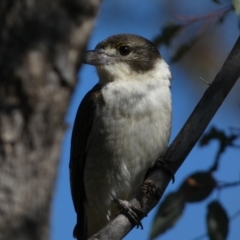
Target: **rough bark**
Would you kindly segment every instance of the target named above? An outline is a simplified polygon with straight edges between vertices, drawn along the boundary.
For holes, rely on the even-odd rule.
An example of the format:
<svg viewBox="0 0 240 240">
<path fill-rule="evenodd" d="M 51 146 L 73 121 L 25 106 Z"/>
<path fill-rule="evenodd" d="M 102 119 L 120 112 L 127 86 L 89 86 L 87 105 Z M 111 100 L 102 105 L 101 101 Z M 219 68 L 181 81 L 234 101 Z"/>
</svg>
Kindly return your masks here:
<svg viewBox="0 0 240 240">
<path fill-rule="evenodd" d="M 49 238 L 49 225 L 50 207 L 59 159 L 61 142 L 65 131 L 64 118 L 71 94 L 76 83 L 76 76 L 81 58 L 81 53 L 85 48 L 96 15 L 100 0 L 18 0 L 1 0 L 0 5 L 0 142 L 0 240 L 12 239 L 23 240 L 45 240 Z"/>
<path fill-rule="evenodd" d="M 228 57 L 212 83 L 206 91 L 187 121 L 177 136 L 169 147 L 165 156 L 165 160 L 171 168 L 173 172 L 176 172 L 196 143 L 222 103 L 240 76 L 240 37 L 239 37 Z M 130 203 L 135 206 L 142 209 L 145 213 L 149 213 L 154 208 L 161 198 L 165 190 L 171 179 L 164 169 L 159 168 L 152 171 L 148 176 L 136 196 Z M 121 239 L 134 227 L 125 216 L 120 214 L 114 220 L 88 240 L 117 240 Z"/>
</svg>

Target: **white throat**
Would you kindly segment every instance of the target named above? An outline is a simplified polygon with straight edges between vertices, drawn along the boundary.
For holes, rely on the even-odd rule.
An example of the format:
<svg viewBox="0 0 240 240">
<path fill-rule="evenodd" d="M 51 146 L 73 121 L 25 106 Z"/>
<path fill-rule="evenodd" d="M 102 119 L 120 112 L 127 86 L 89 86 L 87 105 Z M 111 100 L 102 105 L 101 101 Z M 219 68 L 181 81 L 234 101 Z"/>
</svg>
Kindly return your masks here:
<svg viewBox="0 0 240 240">
<path fill-rule="evenodd" d="M 99 82 L 102 84 L 106 84 L 110 82 L 119 81 L 127 82 L 137 80 L 135 81 L 142 82 L 152 80 L 159 80 L 163 81 L 169 86 L 170 86 L 171 74 L 169 68 L 169 67 L 163 59 L 159 59 L 155 64 L 154 68 L 151 70 L 141 73 L 132 70 L 128 64 L 124 62 L 119 62 L 114 64 L 106 65 L 102 65 L 97 67 L 97 71 L 99 78 Z"/>
</svg>

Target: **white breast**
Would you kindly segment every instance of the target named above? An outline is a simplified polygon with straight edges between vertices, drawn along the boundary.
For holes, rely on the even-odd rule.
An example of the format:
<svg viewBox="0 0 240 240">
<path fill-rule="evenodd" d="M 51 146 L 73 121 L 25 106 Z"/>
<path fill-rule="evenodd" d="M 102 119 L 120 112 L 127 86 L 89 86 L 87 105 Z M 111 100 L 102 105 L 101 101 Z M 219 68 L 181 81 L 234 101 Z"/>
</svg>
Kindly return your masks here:
<svg viewBox="0 0 240 240">
<path fill-rule="evenodd" d="M 150 75 L 142 81 L 131 79 L 127 81 L 115 81 L 107 84 L 102 90 L 102 92 L 105 104 L 98 107 L 89 139 L 88 151 L 85 168 L 84 179 L 87 201 L 86 214 L 94 212 L 96 208 L 99 220 L 110 219 L 113 210 L 112 199 L 114 197 L 126 200 L 130 200 L 135 194 L 142 181 L 147 170 L 154 162 L 157 158 L 165 153 L 169 139 L 171 124 L 171 105 L 170 82 L 170 73 L 162 78 L 154 78 Z M 102 210 L 100 215 L 100 209 Z"/>
</svg>

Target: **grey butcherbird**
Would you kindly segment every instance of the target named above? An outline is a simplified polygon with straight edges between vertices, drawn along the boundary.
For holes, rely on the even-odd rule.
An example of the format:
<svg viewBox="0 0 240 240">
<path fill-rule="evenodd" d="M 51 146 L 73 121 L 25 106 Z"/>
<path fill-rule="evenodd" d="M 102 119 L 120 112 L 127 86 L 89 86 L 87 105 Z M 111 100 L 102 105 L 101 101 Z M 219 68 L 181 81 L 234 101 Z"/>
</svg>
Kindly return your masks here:
<svg viewBox="0 0 240 240">
<path fill-rule="evenodd" d="M 94 50 L 86 52 L 84 63 L 96 66 L 99 81 L 85 96 L 78 109 L 73 129 L 71 145 L 70 170 L 71 191 L 74 205 L 77 215 L 77 224 L 74 231 L 74 236 L 82 240 L 88 238 L 105 226 L 119 212 L 115 202 L 129 201 L 134 197 L 144 178 L 146 171 L 153 165 L 157 158 L 165 154 L 169 140 L 171 125 L 171 100 L 170 85 L 171 75 L 169 68 L 152 42 L 142 37 L 131 34 L 118 34 L 110 37 L 98 44 Z"/>
</svg>

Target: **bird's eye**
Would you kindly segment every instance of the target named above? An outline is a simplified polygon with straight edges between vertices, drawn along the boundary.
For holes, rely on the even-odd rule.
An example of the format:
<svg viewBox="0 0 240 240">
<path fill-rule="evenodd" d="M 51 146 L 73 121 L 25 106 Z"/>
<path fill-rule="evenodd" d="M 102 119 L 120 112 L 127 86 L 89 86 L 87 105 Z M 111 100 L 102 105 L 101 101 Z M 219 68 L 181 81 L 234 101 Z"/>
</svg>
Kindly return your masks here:
<svg viewBox="0 0 240 240">
<path fill-rule="evenodd" d="M 130 47 L 128 46 L 121 46 L 119 49 L 120 54 L 124 56 L 128 55 L 131 51 Z"/>
</svg>

